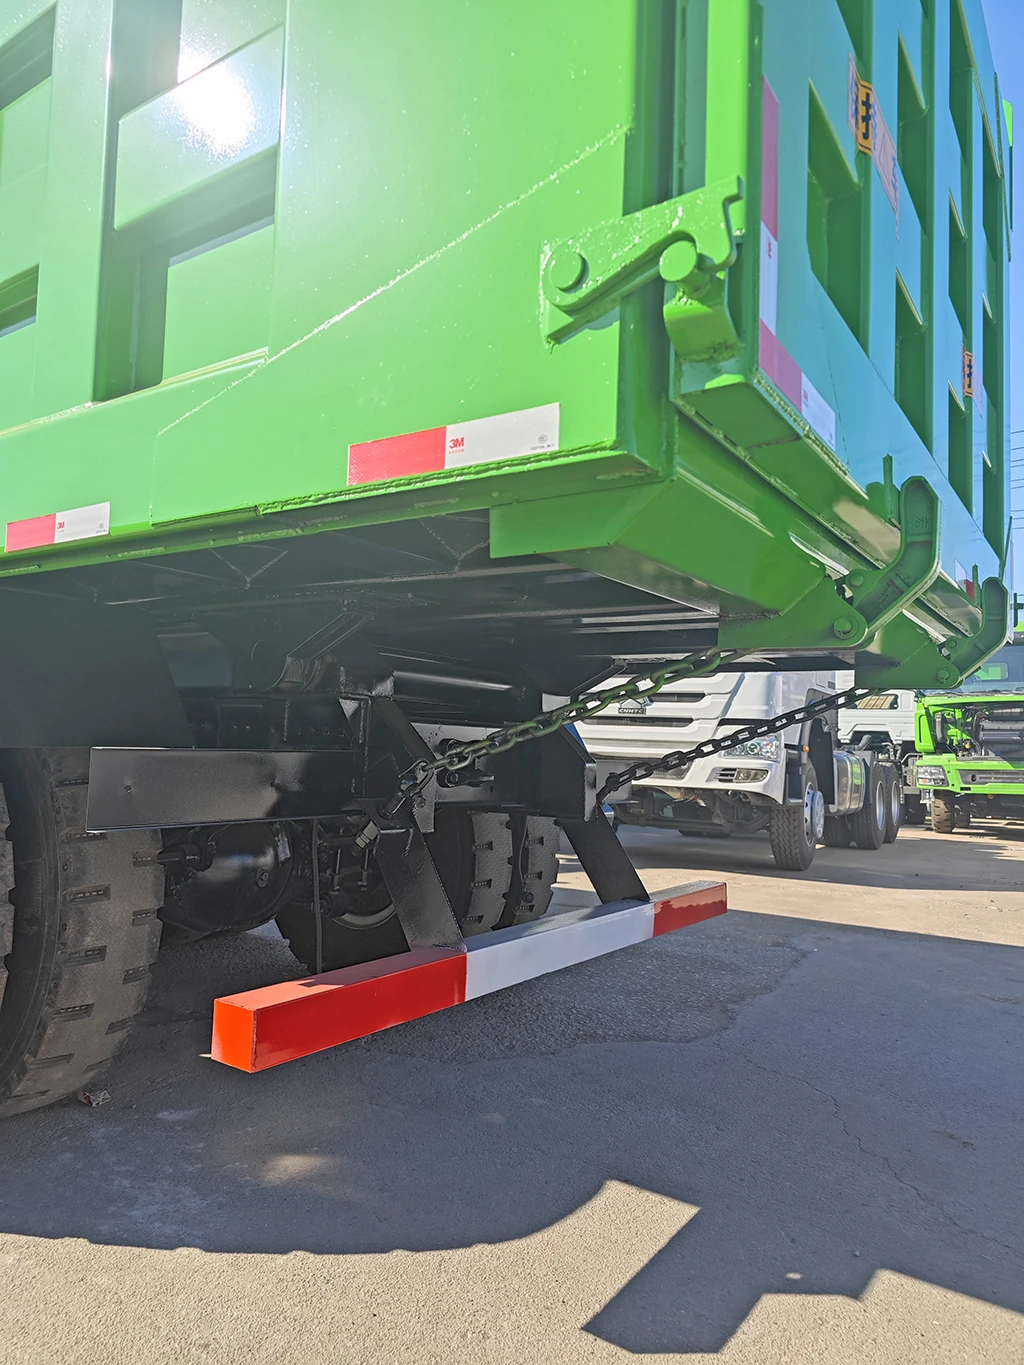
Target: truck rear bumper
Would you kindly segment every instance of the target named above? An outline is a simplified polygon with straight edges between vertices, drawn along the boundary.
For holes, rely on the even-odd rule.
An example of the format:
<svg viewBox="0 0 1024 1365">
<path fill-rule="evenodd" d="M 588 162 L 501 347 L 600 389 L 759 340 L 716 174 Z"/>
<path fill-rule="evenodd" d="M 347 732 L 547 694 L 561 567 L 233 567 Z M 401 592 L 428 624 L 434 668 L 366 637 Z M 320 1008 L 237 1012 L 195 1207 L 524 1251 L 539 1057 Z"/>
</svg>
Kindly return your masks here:
<svg viewBox="0 0 1024 1365">
<path fill-rule="evenodd" d="M 425 949 L 218 999 L 214 1005 L 212 1057 L 219 1062 L 253 1074 L 508 987 L 720 915 L 727 910 L 727 889 L 723 883 L 697 882 L 658 894 L 656 899 L 574 909 L 525 925 L 474 937 L 457 950 Z"/>
</svg>

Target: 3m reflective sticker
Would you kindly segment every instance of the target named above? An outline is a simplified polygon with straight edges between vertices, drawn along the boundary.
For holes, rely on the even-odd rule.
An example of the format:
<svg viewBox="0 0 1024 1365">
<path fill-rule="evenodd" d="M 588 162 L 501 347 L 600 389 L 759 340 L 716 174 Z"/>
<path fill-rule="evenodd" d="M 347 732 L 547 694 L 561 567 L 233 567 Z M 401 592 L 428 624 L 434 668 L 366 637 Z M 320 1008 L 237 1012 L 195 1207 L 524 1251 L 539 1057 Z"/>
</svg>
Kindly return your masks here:
<svg viewBox="0 0 1024 1365">
<path fill-rule="evenodd" d="M 797 409 L 802 409 L 802 398 L 803 376 L 800 368 L 786 349 L 763 321 L 760 327 L 760 368 L 767 377 Z"/>
<path fill-rule="evenodd" d="M 825 400 L 805 374 L 802 377 L 800 409 L 804 418 L 832 451 L 836 452 L 836 415 L 834 410 Z"/>
<path fill-rule="evenodd" d="M 108 535 L 110 531 L 110 503 L 107 502 L 57 513 L 55 518 L 54 543 L 58 544 Z"/>
<path fill-rule="evenodd" d="M 560 405 L 556 403 L 504 415 L 455 424 L 447 427 L 445 468 L 459 467 L 557 450 L 559 446 L 560 426 Z"/>
<path fill-rule="evenodd" d="M 10 553 L 81 540 L 107 536 L 110 531 L 110 503 L 106 502 L 7 523 L 4 552 Z"/>
<path fill-rule="evenodd" d="M 443 470 L 445 466 L 446 427 L 428 431 L 382 439 L 351 446 L 349 452 L 348 485 L 355 485 Z"/>
<path fill-rule="evenodd" d="M 6 524 L 5 552 L 10 553 L 54 544 L 56 514 L 25 519 Z"/>
<path fill-rule="evenodd" d="M 778 257 L 779 245 L 766 224 L 762 223 L 761 228 L 760 316 L 761 321 L 773 335 L 777 332 L 778 277 Z"/>
<path fill-rule="evenodd" d="M 761 213 L 762 221 L 777 242 L 779 236 L 779 159 L 780 137 L 780 106 L 778 97 L 766 78 L 763 83 L 762 114 L 762 206 Z"/>
<path fill-rule="evenodd" d="M 355 444 L 349 447 L 348 486 L 464 467 L 558 450 L 560 442 L 560 404 L 554 403 L 516 412 L 459 423 L 426 431 Z"/>
</svg>

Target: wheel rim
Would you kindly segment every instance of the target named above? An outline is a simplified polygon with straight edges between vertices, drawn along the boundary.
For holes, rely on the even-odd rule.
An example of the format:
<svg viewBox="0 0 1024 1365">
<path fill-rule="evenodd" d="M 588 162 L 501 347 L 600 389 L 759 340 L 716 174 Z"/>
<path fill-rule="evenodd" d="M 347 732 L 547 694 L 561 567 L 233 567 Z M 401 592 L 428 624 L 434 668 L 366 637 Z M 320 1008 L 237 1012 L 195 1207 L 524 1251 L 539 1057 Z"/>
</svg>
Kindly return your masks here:
<svg viewBox="0 0 1024 1365">
<path fill-rule="evenodd" d="M 881 829 L 885 828 L 886 818 L 886 808 L 885 787 L 880 781 L 876 787 L 874 804 L 875 810 L 875 816 L 878 827 Z"/>
<path fill-rule="evenodd" d="M 805 835 L 809 844 L 815 844 L 823 838 L 825 815 L 825 805 L 822 793 L 816 788 L 809 785 L 805 793 L 804 816 Z"/>
<path fill-rule="evenodd" d="M 892 785 L 890 799 L 891 817 L 894 828 L 900 824 L 902 815 L 902 796 L 898 777 Z"/>
</svg>

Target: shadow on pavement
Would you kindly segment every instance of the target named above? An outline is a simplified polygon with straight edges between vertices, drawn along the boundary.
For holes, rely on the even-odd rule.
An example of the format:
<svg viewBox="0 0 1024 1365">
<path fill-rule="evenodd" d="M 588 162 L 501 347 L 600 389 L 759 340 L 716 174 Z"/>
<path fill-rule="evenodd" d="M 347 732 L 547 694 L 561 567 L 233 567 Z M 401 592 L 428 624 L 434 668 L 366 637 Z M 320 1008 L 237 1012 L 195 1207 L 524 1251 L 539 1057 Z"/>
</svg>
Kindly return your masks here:
<svg viewBox="0 0 1024 1365">
<path fill-rule="evenodd" d="M 282 942 L 252 935 L 171 952 L 159 963 L 151 1009 L 108 1082 L 114 1102 L 97 1110 L 69 1104 L 10 1122 L 0 1129 L 0 1231 L 151 1248 L 186 1246 L 217 1252 L 350 1254 L 460 1247 L 519 1239 L 570 1215 L 612 1179 L 698 1206 L 699 1212 L 589 1324 L 587 1330 L 636 1353 L 718 1351 L 766 1292 L 859 1295 L 880 1266 L 1018 1311 L 1024 1309 L 1019 1135 L 1024 1011 L 1024 950 L 743 913 L 719 920 L 254 1078 L 205 1060 L 211 997 L 294 973 Z"/>
<path fill-rule="evenodd" d="M 674 831 L 634 828 L 621 830 L 621 836 L 638 868 L 677 868 L 681 862 L 696 875 L 741 873 L 783 880 L 906 890 L 1024 890 L 1021 859 L 1024 854 L 1024 829 L 995 822 L 981 821 L 951 836 L 935 835 L 929 830 L 913 827 L 902 832 L 896 843 L 877 850 L 818 848 L 812 867 L 805 872 L 780 871 L 774 865 L 767 833 L 716 838 L 683 836 Z M 956 846 L 955 875 L 950 876 L 949 845 Z M 570 853 L 566 868 L 578 868 Z"/>
</svg>

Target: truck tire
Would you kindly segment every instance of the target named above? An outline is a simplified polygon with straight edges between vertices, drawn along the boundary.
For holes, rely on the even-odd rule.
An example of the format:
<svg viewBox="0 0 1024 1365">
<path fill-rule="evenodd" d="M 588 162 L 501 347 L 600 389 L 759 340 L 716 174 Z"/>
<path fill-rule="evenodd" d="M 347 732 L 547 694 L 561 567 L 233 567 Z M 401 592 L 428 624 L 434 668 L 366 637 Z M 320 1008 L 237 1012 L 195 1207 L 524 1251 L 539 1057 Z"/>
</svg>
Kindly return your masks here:
<svg viewBox="0 0 1024 1365">
<path fill-rule="evenodd" d="M 426 838 L 459 925 L 466 937 L 541 916 L 549 905 L 557 872 L 558 831 L 554 821 L 496 813 L 443 809 L 437 812 L 435 832 Z M 407 951 L 407 940 L 382 882 L 364 904 L 345 914 L 322 916 L 322 964 L 326 971 L 397 955 Z M 276 923 L 298 961 L 310 972 L 316 971 L 317 944 L 310 889 L 306 889 L 277 915 Z M 519 877 L 514 876 L 513 861 L 517 847 Z"/>
<path fill-rule="evenodd" d="M 827 847 L 840 848 L 847 848 L 851 845 L 853 837 L 848 818 L 844 816 L 830 816 L 825 818 L 823 836 L 823 842 Z"/>
<path fill-rule="evenodd" d="M 161 847 L 158 833 L 86 834 L 85 821 L 89 764 L 88 748 L 12 749 L 0 754 L 4 836 L 0 841 L 0 932 L 7 970 L 0 1010 L 0 1118 L 48 1105 L 94 1083 L 122 1045 L 145 1000 L 160 938 L 159 908 L 163 897 L 164 869 L 155 859 Z"/>
<path fill-rule="evenodd" d="M 956 829 L 970 829 L 972 822 L 972 808 L 970 798 L 960 798 L 956 803 Z"/>
<path fill-rule="evenodd" d="M 944 791 L 933 791 L 931 805 L 931 827 L 934 832 L 942 834 L 952 834 L 956 827 L 956 801 L 953 793 Z"/>
<path fill-rule="evenodd" d="M 505 897 L 505 908 L 497 924 L 489 924 L 485 927 L 508 927 L 536 920 L 546 912 L 550 904 L 558 871 L 558 857 L 561 835 L 555 820 L 542 817 L 513 814 L 511 818 L 512 854 L 509 888 Z"/>
<path fill-rule="evenodd" d="M 864 804 L 860 810 L 848 817 L 854 844 L 859 848 L 867 850 L 879 850 L 882 846 L 886 834 L 888 789 L 886 776 L 890 766 L 880 763 L 871 763 Z"/>
<path fill-rule="evenodd" d="M 814 858 L 817 844 L 824 832 L 824 799 L 819 789 L 814 768 L 809 765 L 804 769 L 802 781 L 803 799 L 799 804 L 793 803 L 773 808 L 769 823 L 769 832 L 774 861 L 780 870 L 805 871 L 810 867 Z"/>
<path fill-rule="evenodd" d="M 885 771 L 886 793 L 886 818 L 884 842 L 890 844 L 896 841 L 904 820 L 904 806 L 901 775 L 897 768 L 887 767 Z"/>
</svg>

